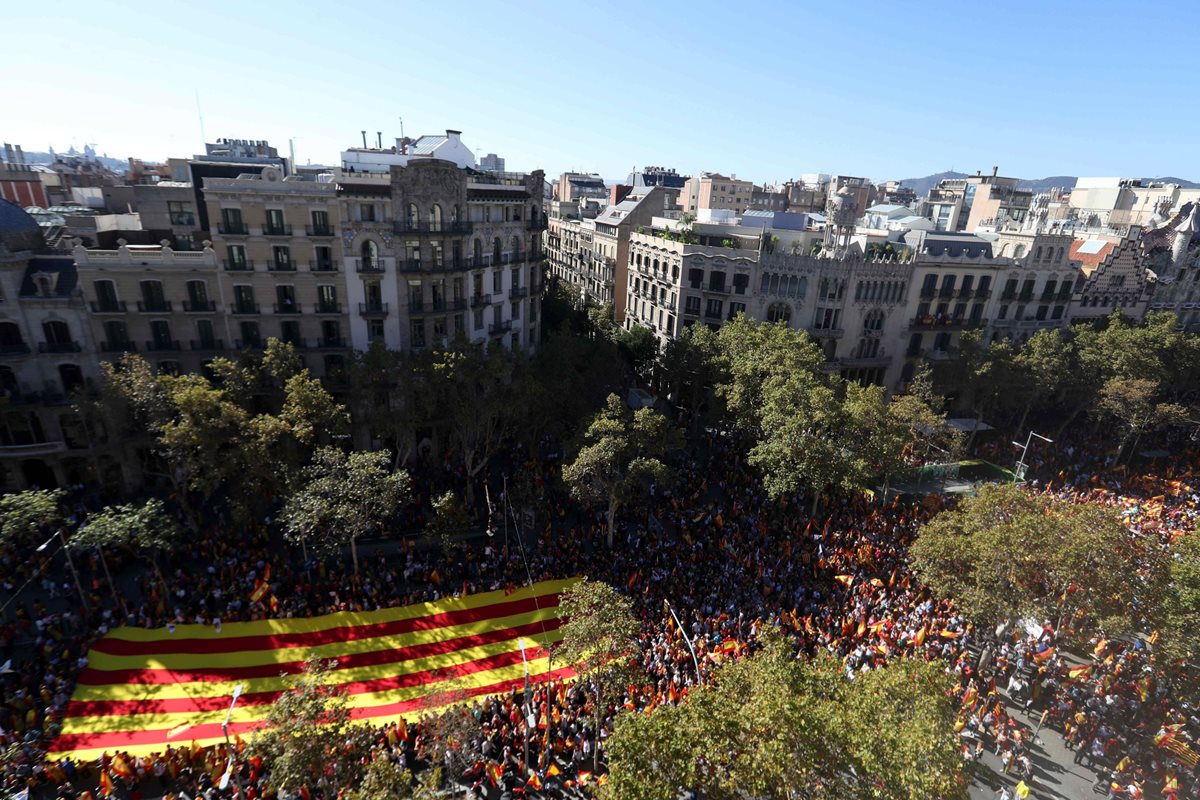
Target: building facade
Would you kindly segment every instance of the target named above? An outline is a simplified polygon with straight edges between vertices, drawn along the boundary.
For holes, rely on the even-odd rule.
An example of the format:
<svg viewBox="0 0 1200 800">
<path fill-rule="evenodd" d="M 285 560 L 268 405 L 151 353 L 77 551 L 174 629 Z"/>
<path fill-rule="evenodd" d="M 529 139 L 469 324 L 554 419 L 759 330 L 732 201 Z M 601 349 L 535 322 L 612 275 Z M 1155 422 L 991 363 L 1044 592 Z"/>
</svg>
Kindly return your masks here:
<svg viewBox="0 0 1200 800">
<path fill-rule="evenodd" d="M 697 217 L 702 210 L 717 211 L 728 211 L 739 215 L 750 208 L 754 186 L 751 181 L 737 180 L 736 175 L 726 176 L 716 173 L 705 172 L 698 176 L 687 179 L 680 194 L 679 202 L 683 212 Z"/>
</svg>

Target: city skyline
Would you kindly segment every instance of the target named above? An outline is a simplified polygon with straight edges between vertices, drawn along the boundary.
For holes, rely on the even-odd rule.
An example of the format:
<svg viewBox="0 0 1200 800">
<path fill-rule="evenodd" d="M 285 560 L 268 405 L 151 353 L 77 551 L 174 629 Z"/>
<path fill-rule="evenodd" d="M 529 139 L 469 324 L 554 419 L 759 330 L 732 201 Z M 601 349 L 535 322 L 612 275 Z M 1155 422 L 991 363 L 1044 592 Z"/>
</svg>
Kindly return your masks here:
<svg viewBox="0 0 1200 800">
<path fill-rule="evenodd" d="M 479 156 L 497 152 L 514 170 L 593 171 L 612 181 L 648 164 L 664 164 L 691 175 L 705 169 L 770 183 L 804 172 L 840 172 L 884 180 L 1000 166 L 1001 174 L 1030 178 L 1064 174 L 1200 179 L 1200 163 L 1188 146 L 1199 115 L 1182 97 L 1187 48 L 1183 26 L 1162 26 L 1154 2 L 1117 20 L 1076 2 L 1049 8 L 1020 3 L 998 10 L 939 5 L 922 16 L 869 3 L 864 14 L 763 5 L 736 14 L 716 5 L 606 6 L 604 11 L 543 3 L 530 14 L 475 24 L 483 6 L 446 9 L 409 5 L 354 13 L 307 7 L 299 20 L 293 6 L 267 2 L 250 7 L 214 3 L 198 21 L 190 9 L 116 2 L 101 15 L 93 5 L 69 4 L 54 15 L 86 18 L 91 36 L 116 43 L 123 59 L 67 48 L 56 54 L 54 72 L 88 76 L 47 90 L 46 79 L 15 82 L 10 107 L 31 110 L 6 120 L 0 136 L 29 150 L 95 142 L 108 155 L 158 160 L 204 151 L 196 99 L 203 113 L 205 138 L 265 138 L 285 153 L 294 138 L 298 163 L 336 163 L 338 152 L 382 132 L 385 143 L 403 133 L 412 136 L 456 128 Z M 12 47 L 14 64 L 44 61 L 39 37 L 19 37 Z M 8 13 L 14 28 L 36 30 L 52 21 L 47 12 L 24 9 Z M 1153 57 L 1097 58 L 1097 47 L 1127 54 L 1129 41 L 1153 41 Z M 156 24 L 128 47 L 128 20 L 141 12 Z"/>
</svg>

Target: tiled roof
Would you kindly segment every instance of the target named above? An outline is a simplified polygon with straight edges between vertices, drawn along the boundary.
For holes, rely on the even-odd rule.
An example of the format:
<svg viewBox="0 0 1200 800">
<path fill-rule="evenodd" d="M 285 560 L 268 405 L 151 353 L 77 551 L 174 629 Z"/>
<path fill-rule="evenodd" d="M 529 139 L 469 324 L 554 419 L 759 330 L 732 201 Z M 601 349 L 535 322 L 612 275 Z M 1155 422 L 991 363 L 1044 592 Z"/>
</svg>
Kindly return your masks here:
<svg viewBox="0 0 1200 800">
<path fill-rule="evenodd" d="M 1116 249 L 1117 243 L 1108 240 L 1092 239 L 1083 240 L 1075 239 L 1071 245 L 1069 258 L 1080 263 L 1088 271 L 1092 270 L 1099 266 L 1112 250 Z"/>
</svg>

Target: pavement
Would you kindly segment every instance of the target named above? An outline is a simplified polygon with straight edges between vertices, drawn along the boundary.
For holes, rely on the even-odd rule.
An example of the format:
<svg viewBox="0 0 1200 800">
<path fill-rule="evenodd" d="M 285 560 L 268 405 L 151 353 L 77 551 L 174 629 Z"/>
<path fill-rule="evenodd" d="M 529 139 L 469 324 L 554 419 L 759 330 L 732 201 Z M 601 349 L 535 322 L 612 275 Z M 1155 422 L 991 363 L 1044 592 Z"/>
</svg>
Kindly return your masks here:
<svg viewBox="0 0 1200 800">
<path fill-rule="evenodd" d="M 1063 738 L 1057 731 L 1043 727 L 1034 743 L 1026 749 L 1034 766 L 1034 778 L 1029 800 L 1083 800 L 1105 798 L 1106 794 L 1094 792 L 1093 787 L 1100 774 L 1082 764 L 1074 764 L 1075 751 L 1067 747 Z M 1014 788 L 1018 780 L 1015 774 L 1002 775 L 1001 759 L 988 749 L 975 765 L 970 791 L 970 800 L 995 800 L 1002 785 L 1008 786 L 1011 796 L 1016 797 Z M 1036 728 L 1040 712 L 1032 716 L 1020 711 L 1009 702 L 1010 712 L 1023 724 Z"/>
</svg>

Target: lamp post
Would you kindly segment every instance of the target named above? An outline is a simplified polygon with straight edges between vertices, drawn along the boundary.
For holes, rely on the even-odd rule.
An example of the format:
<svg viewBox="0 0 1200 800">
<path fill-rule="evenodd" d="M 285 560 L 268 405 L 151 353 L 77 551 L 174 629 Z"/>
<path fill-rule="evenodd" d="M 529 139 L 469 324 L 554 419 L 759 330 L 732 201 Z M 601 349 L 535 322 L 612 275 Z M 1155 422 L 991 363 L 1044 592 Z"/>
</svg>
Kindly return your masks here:
<svg viewBox="0 0 1200 800">
<path fill-rule="evenodd" d="M 63 548 L 69 567 L 74 579 L 83 606 L 85 611 L 90 612 L 86 596 L 72 557 L 66 541 L 63 530 L 60 526 L 54 534 L 35 550 L 38 552 L 43 552 L 57 535 Z"/>
<path fill-rule="evenodd" d="M 1031 429 L 1024 444 L 1014 441 L 1011 443 L 1022 452 L 1015 466 L 1013 483 L 1017 483 L 1025 477 L 1025 473 L 1028 465 L 1025 461 L 1028 449 L 1035 437 L 1047 443 L 1053 444 L 1053 440 L 1037 433 Z"/>
</svg>

